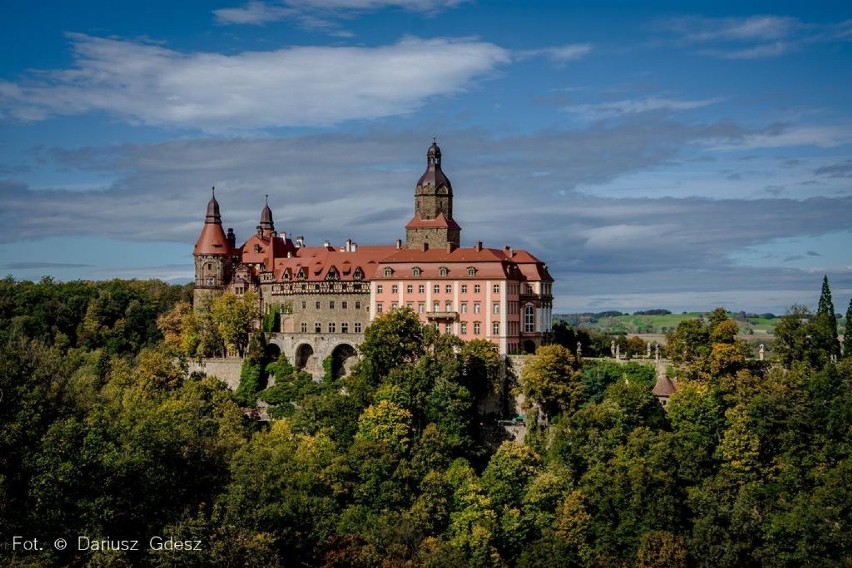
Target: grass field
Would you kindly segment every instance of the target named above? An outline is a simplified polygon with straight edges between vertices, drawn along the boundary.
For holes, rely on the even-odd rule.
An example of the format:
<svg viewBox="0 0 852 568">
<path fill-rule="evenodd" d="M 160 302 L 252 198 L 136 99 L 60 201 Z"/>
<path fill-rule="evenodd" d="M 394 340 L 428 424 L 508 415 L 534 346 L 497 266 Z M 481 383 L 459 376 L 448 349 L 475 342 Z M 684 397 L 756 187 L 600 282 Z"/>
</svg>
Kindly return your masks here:
<svg viewBox="0 0 852 568">
<path fill-rule="evenodd" d="M 679 314 L 649 315 L 628 315 L 596 317 L 592 314 L 574 314 L 556 315 L 554 319 L 562 319 L 573 325 L 579 325 L 598 332 L 608 334 L 663 334 L 673 331 L 678 324 L 686 320 L 701 318 L 705 314 L 701 312 L 689 312 Z M 742 335 L 769 336 L 773 334 L 778 318 L 751 317 L 745 319 L 741 314 L 728 313 L 737 322 Z"/>
</svg>

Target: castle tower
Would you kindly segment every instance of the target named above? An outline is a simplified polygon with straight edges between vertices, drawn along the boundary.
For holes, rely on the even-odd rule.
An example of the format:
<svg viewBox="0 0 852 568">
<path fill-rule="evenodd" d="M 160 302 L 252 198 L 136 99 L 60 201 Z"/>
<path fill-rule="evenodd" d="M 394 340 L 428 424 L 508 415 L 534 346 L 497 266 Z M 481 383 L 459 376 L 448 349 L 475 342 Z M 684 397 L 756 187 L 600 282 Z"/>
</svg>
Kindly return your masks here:
<svg viewBox="0 0 852 568">
<path fill-rule="evenodd" d="M 222 227 L 219 205 L 215 197 L 215 188 L 213 188 L 212 197 L 208 204 L 204 225 L 195 246 L 193 254 L 195 261 L 195 294 L 196 306 L 200 306 L 200 300 L 205 297 L 209 297 L 223 290 L 230 280 L 232 275 L 234 248 L 232 243 L 236 240 L 230 228 L 227 237 Z"/>
<path fill-rule="evenodd" d="M 406 226 L 407 248 L 421 248 L 425 245 L 429 248 L 444 248 L 449 244 L 455 247 L 459 247 L 461 227 L 452 219 L 452 188 L 449 180 L 443 172 L 441 166 L 441 151 L 434 139 L 427 152 L 427 165 L 426 170 L 418 181 L 415 190 L 415 214 Z"/>
<path fill-rule="evenodd" d="M 272 212 L 268 204 L 268 195 L 266 195 L 266 203 L 261 213 L 260 222 L 257 228 L 258 231 L 258 235 L 265 239 L 273 235 L 275 231 L 272 215 Z"/>
</svg>

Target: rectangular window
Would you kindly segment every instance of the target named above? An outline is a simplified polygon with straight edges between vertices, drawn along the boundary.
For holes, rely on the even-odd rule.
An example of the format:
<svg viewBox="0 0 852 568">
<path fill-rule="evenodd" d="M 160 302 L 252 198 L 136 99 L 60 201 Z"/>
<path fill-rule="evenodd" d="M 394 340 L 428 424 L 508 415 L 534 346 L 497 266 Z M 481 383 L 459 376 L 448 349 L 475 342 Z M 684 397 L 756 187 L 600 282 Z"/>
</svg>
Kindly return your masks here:
<svg viewBox="0 0 852 568">
<path fill-rule="evenodd" d="M 493 306 L 493 314 L 499 314 L 500 312 L 500 304 L 498 303 L 494 303 Z"/>
<path fill-rule="evenodd" d="M 418 313 L 422 314 L 425 313 L 425 304 L 421 302 L 422 303 L 418 303 Z"/>
<path fill-rule="evenodd" d="M 308 329 L 307 323 L 306 322 L 302 322 L 301 325 L 301 332 L 303 333 L 307 333 Z"/>
<path fill-rule="evenodd" d="M 355 304 L 355 308 L 356 310 L 360 310 L 361 308 L 361 303 L 360 301 L 356 301 Z"/>
<path fill-rule="evenodd" d="M 418 293 L 422 294 L 425 293 L 425 285 L 418 285 Z"/>
<path fill-rule="evenodd" d="M 379 302 L 376 306 L 376 313 L 379 314 L 383 313 L 383 305 L 380 303 Z"/>
<path fill-rule="evenodd" d="M 447 301 L 445 305 L 445 311 L 447 312 L 451 312 L 452 310 L 452 303 L 453 302 Z"/>
<path fill-rule="evenodd" d="M 331 333 L 335 333 L 336 331 L 336 324 L 333 322 L 329 322 L 328 325 L 328 332 Z"/>
<path fill-rule="evenodd" d="M 462 322 L 460 325 L 460 334 L 462 335 L 466 335 L 467 333 L 467 324 L 466 322 Z"/>
<path fill-rule="evenodd" d="M 379 294 L 383 293 L 383 285 L 379 284 L 378 284 L 376 288 L 377 293 Z"/>
<path fill-rule="evenodd" d="M 480 303 L 476 302 L 478 303 L 474 303 L 474 312 L 475 314 L 479 314 L 481 311 L 481 307 Z"/>
<path fill-rule="evenodd" d="M 451 284 L 447 284 L 445 287 L 445 291 L 447 294 L 451 294 L 452 292 L 452 286 Z"/>
<path fill-rule="evenodd" d="M 447 323 L 446 325 L 445 323 L 445 332 L 446 334 L 450 334 L 452 331 L 451 324 Z"/>
<path fill-rule="evenodd" d="M 305 311 L 307 302 L 303 300 L 301 303 L 301 306 L 304 311 Z"/>
<path fill-rule="evenodd" d="M 397 294 L 398 292 L 398 285 L 393 284 L 391 290 L 393 294 Z"/>
<path fill-rule="evenodd" d="M 500 284 L 494 284 L 493 287 L 493 293 L 499 293 L 500 291 Z"/>
<path fill-rule="evenodd" d="M 436 302 L 433 302 L 433 310 L 434 312 L 438 312 L 440 309 L 440 304 L 438 301 L 434 301 Z"/>
<path fill-rule="evenodd" d="M 492 334 L 496 336 L 500 335 L 500 323 L 498 322 L 494 322 L 492 326 Z"/>
<path fill-rule="evenodd" d="M 344 323 L 341 323 L 341 333 L 348 333 L 349 331 L 349 327 L 348 323 Z"/>
<path fill-rule="evenodd" d="M 440 293 L 440 285 L 437 284 L 433 286 L 433 293 L 438 294 Z"/>
<path fill-rule="evenodd" d="M 356 322 L 354 325 L 354 332 L 357 333 L 361 333 L 361 324 L 360 322 Z"/>
<path fill-rule="evenodd" d="M 315 304 L 315 309 L 320 309 L 321 307 L 321 303 L 320 301 L 316 301 Z"/>
<path fill-rule="evenodd" d="M 477 285 L 474 285 L 474 293 L 479 294 L 481 290 L 481 288 L 479 284 L 475 284 Z"/>
<path fill-rule="evenodd" d="M 462 284 L 461 287 L 461 293 L 467 293 L 467 286 L 466 284 Z"/>
<path fill-rule="evenodd" d="M 461 305 L 461 312 L 462 314 L 466 314 L 468 311 L 468 306 L 466 302 L 462 302 Z"/>
<path fill-rule="evenodd" d="M 525 305 L 524 314 L 524 333 L 533 333 L 535 330 L 535 307 L 531 304 Z"/>
<path fill-rule="evenodd" d="M 315 322 L 315 333 L 321 333 L 321 325 L 318 321 L 316 324 Z"/>
<path fill-rule="evenodd" d="M 406 286 L 406 293 L 411 294 L 413 293 L 413 285 L 410 285 L 410 284 Z"/>
<path fill-rule="evenodd" d="M 335 307 L 335 300 L 334 302 L 333 300 L 329 302 L 329 307 L 330 309 L 334 309 Z"/>
<path fill-rule="evenodd" d="M 474 335 L 480 335 L 481 330 L 481 326 L 480 322 L 474 322 L 473 327 L 473 331 Z"/>
<path fill-rule="evenodd" d="M 348 307 L 348 302 L 346 301 L 342 301 L 341 304 L 341 308 L 343 309 L 347 309 Z"/>
</svg>

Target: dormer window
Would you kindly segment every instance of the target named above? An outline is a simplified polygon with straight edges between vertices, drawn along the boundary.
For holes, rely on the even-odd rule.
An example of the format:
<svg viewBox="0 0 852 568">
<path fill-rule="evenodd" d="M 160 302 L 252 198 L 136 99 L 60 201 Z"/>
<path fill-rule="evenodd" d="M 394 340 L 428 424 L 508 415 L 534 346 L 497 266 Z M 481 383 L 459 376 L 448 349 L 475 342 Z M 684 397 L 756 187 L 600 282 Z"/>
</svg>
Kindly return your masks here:
<svg viewBox="0 0 852 568">
<path fill-rule="evenodd" d="M 393 273 L 393 269 L 389 267 L 384 269 L 384 276 L 387 277 L 391 277 Z"/>
<path fill-rule="evenodd" d="M 306 278 L 306 273 L 305 275 L 304 269 L 300 269 L 297 275 L 297 278 L 300 280 L 305 280 Z"/>
<path fill-rule="evenodd" d="M 331 280 L 335 281 L 339 279 L 339 275 L 337 270 L 335 267 L 331 267 L 328 272 L 326 278 L 326 280 Z"/>
<path fill-rule="evenodd" d="M 253 248 L 254 252 L 256 253 L 260 253 L 261 248 L 259 244 L 255 244 Z"/>
<path fill-rule="evenodd" d="M 420 267 L 413 267 L 412 270 L 412 275 L 415 277 L 420 277 L 422 271 Z"/>
<path fill-rule="evenodd" d="M 363 272 L 361 268 L 357 267 L 354 272 L 353 275 L 353 279 L 357 281 L 361 281 L 363 278 Z"/>
<path fill-rule="evenodd" d="M 291 274 L 289 270 L 286 270 L 283 274 L 283 280 L 288 281 L 292 280 L 291 279 Z"/>
<path fill-rule="evenodd" d="M 443 266 L 439 268 L 439 275 L 442 277 L 446 277 L 448 274 L 448 268 Z"/>
<path fill-rule="evenodd" d="M 476 268 L 471 266 L 467 268 L 467 275 L 471 277 L 475 276 L 476 272 Z"/>
</svg>

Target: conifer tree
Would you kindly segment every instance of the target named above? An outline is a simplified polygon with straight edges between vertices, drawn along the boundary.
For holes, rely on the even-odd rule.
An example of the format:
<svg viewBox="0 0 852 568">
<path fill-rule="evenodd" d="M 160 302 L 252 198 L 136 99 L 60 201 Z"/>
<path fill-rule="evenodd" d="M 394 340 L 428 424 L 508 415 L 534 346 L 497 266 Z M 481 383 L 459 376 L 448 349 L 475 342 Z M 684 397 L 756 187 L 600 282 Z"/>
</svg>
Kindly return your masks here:
<svg viewBox="0 0 852 568">
<path fill-rule="evenodd" d="M 852 299 L 851 299 L 845 315 L 846 321 L 844 333 L 843 350 L 843 354 L 846 358 L 852 356 Z"/>
<path fill-rule="evenodd" d="M 825 335 L 834 338 L 826 343 L 825 347 L 829 354 L 840 356 L 840 345 L 837 339 L 838 335 L 837 319 L 832 299 L 827 276 L 824 276 L 816 317 L 817 324 L 824 328 Z"/>
</svg>

